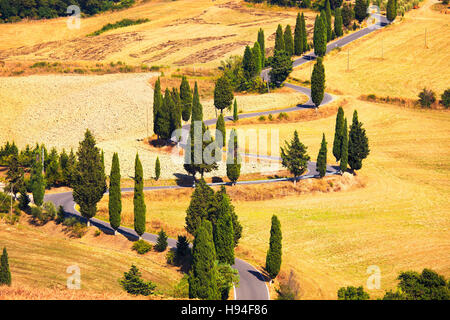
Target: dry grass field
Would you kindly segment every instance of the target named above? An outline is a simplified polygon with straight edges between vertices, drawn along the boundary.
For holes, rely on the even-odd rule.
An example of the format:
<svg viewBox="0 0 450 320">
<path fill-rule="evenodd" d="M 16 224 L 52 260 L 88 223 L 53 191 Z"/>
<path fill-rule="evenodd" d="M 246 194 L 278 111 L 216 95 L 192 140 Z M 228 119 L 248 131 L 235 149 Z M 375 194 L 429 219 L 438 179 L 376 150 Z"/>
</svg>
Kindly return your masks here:
<svg viewBox="0 0 450 320">
<path fill-rule="evenodd" d="M 327 90 L 337 90 L 342 93 L 357 96 L 364 94 L 375 94 L 379 96 L 401 97 L 416 99 L 420 91 L 425 87 L 433 90 L 440 96 L 450 85 L 449 81 L 450 61 L 448 51 L 450 44 L 450 25 L 448 15 L 429 9 L 433 1 L 424 2 L 422 9 L 409 11 L 401 22 L 396 22 L 392 25 L 353 42 L 340 51 L 335 51 L 325 57 L 326 82 Z M 309 66 L 295 69 L 291 76 L 301 80 L 309 80 Z M 348 52 L 350 57 L 350 70 L 347 71 Z M 425 48 L 425 29 L 427 45 Z"/>
<path fill-rule="evenodd" d="M 232 0 L 190 0 L 174 1 L 152 0 L 122 11 L 105 13 L 92 17 L 81 19 L 81 29 L 68 29 L 66 18 L 5 24 L 0 27 L 2 34 L 0 42 L 0 60 L 15 62 L 33 61 L 102 62 L 122 61 L 132 65 L 139 65 L 143 63 L 150 65 L 173 65 L 177 66 L 196 65 L 203 67 L 217 67 L 219 61 L 232 54 L 242 54 L 245 46 L 257 40 L 257 29 L 263 27 L 270 42 L 265 47 L 270 48 L 273 44 L 275 31 L 278 23 L 295 25 L 296 10 L 275 10 L 261 6 L 250 6 L 242 1 Z M 101 28 L 106 24 L 115 22 L 125 18 L 134 19 L 148 18 L 151 22 L 110 31 L 95 37 L 85 36 Z M 313 13 L 306 12 L 307 24 L 310 32 L 313 25 Z"/>
<path fill-rule="evenodd" d="M 173 296 L 173 289 L 183 275 L 177 268 L 168 266 L 165 260 L 165 253 L 150 252 L 142 256 L 131 250 L 132 243 L 122 236 L 112 236 L 103 234 L 95 236 L 93 227 L 82 239 L 70 238 L 62 231 L 62 227 L 51 222 L 44 226 L 38 227 L 31 225 L 26 215 L 18 225 L 9 225 L 0 220 L 0 247 L 7 247 L 13 282 L 13 287 L 0 289 L 0 299 L 137 299 L 124 291 L 118 283 L 124 272 L 128 271 L 131 264 L 135 264 L 140 270 L 144 279 L 150 280 L 157 284 L 158 295 L 149 299 L 168 297 Z M 66 286 L 67 279 L 70 275 L 65 270 L 72 265 L 78 265 L 81 272 L 81 290 L 68 290 Z"/>
</svg>

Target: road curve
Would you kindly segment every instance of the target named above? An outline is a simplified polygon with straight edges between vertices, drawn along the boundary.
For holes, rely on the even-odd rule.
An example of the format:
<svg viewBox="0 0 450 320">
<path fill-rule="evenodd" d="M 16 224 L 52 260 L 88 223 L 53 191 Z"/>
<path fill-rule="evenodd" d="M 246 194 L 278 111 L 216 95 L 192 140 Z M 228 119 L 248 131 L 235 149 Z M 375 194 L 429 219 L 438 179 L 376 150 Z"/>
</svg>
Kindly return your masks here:
<svg viewBox="0 0 450 320">
<path fill-rule="evenodd" d="M 236 294 L 235 299 L 240 300 L 269 300 L 270 298 L 268 289 L 264 278 L 260 272 L 250 264 L 243 260 L 236 258 L 233 267 L 238 270 L 240 277 L 240 285 L 235 289 Z M 374 15 L 379 19 L 375 26 L 365 28 L 337 40 L 327 45 L 327 52 L 328 52 L 338 47 L 342 47 L 351 42 L 387 25 L 387 21 L 384 16 Z M 304 109 L 315 108 L 310 97 L 311 89 L 287 83 L 284 84 L 286 86 L 298 91 L 308 96 L 309 100 L 304 104 L 294 107 L 277 110 L 251 113 L 238 115 L 240 119 L 255 117 L 271 114 L 277 114 L 283 112 L 290 112 Z M 75 210 L 75 203 L 73 199 L 72 192 L 50 194 L 45 196 L 45 201 L 51 201 L 57 206 L 62 206 L 66 214 L 80 217 L 80 213 Z M 237 181 L 240 185 L 269 183 L 292 180 L 292 178 L 275 179 L 248 181 Z M 126 227 L 120 227 L 117 231 L 130 239 L 135 240 L 139 237 L 134 230 Z M 293 63 L 293 67 L 299 66 L 316 58 L 313 52 L 296 59 Z M 112 230 L 108 222 L 93 218 L 91 224 L 107 232 Z M 308 170 L 307 174 L 300 177 L 300 179 L 306 179 L 316 177 L 317 173 L 314 162 L 308 163 Z M 187 188 L 182 186 L 156 186 L 154 187 L 145 187 L 144 190 L 153 190 L 174 189 Z M 157 239 L 157 235 L 145 233 L 142 238 L 148 241 L 155 243 Z M 337 174 L 339 168 L 332 166 L 327 166 L 327 175 Z M 321 105 L 329 103 L 333 101 L 333 97 L 325 92 L 324 99 Z M 168 244 L 170 248 L 176 248 L 176 240 L 169 238 Z M 270 69 L 266 69 L 262 71 L 262 77 L 268 79 Z M 205 120 L 205 125 L 211 125 L 216 123 L 216 119 Z M 132 192 L 134 188 L 123 188 L 121 192 Z M 219 183 L 212 183 L 208 185 L 223 185 L 228 183 L 221 182 Z M 261 156 L 249 154 L 243 154 L 249 157 L 261 157 Z M 281 160 L 277 157 L 273 157 L 267 156 L 268 159 L 275 160 Z M 232 121 L 232 117 L 227 116 L 224 121 Z"/>
</svg>

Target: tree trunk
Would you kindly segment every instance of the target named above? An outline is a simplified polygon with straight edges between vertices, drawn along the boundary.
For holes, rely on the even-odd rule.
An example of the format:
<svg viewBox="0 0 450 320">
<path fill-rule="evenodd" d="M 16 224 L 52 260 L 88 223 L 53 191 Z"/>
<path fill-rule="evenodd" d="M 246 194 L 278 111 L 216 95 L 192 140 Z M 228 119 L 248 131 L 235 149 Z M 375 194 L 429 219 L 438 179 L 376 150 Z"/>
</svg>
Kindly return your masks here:
<svg viewBox="0 0 450 320">
<path fill-rule="evenodd" d="M 87 222 L 87 227 L 90 227 L 90 220 L 88 217 Z"/>
<path fill-rule="evenodd" d="M 297 178 L 298 177 L 294 177 L 294 186 L 296 186 Z"/>
</svg>

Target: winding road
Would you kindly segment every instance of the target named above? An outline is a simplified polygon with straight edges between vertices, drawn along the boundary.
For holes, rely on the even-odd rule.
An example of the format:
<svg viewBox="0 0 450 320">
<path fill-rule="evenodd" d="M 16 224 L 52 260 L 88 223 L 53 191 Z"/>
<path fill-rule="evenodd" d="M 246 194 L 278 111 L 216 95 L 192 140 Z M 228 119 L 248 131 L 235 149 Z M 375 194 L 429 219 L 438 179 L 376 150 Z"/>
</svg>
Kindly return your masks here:
<svg viewBox="0 0 450 320">
<path fill-rule="evenodd" d="M 260 272 L 250 264 L 243 260 L 236 258 L 233 267 L 238 270 L 240 277 L 240 286 L 235 288 L 235 299 L 240 300 L 270 300 L 269 291 L 264 278 Z M 327 45 L 327 52 L 328 52 L 338 47 L 342 47 L 349 43 L 366 35 L 388 24 L 387 19 L 379 14 L 373 14 L 379 20 L 375 25 L 360 30 L 336 40 Z M 57 206 L 62 206 L 66 214 L 75 216 L 80 218 L 80 213 L 75 210 L 75 205 L 71 191 L 66 193 L 50 194 L 45 196 L 45 201 L 51 201 Z M 310 98 L 306 103 L 295 107 L 288 108 L 271 111 L 257 112 L 239 115 L 240 119 L 256 117 L 263 115 L 276 114 L 283 112 L 290 112 L 304 109 L 315 108 Z M 240 181 L 236 183 L 241 185 L 271 183 L 292 180 L 292 178 L 282 178 L 278 179 L 247 181 Z M 130 239 L 135 240 L 139 237 L 132 228 L 120 227 L 118 232 Z M 93 218 L 91 224 L 105 231 L 113 232 L 108 222 Z M 296 67 L 315 59 L 314 53 L 310 53 L 297 59 L 293 62 L 293 66 Z M 313 161 L 308 164 L 308 173 L 299 178 L 304 179 L 312 178 L 318 175 Z M 286 86 L 298 91 L 310 97 L 311 89 L 287 83 L 284 84 Z M 154 187 L 145 187 L 144 190 L 153 190 L 174 189 L 187 188 L 183 186 L 156 186 Z M 148 233 L 144 233 L 142 239 L 155 243 L 158 235 Z M 333 96 L 325 93 L 321 106 L 333 101 Z M 338 167 L 327 166 L 327 175 L 337 174 Z M 261 75 L 264 79 L 268 79 L 269 75 L 270 69 L 264 69 Z M 172 248 L 176 247 L 176 239 L 168 239 L 168 245 Z M 205 120 L 205 125 L 211 125 L 216 123 L 216 119 Z M 133 188 L 123 188 L 121 192 L 133 192 Z M 277 157 L 266 156 L 265 158 L 273 160 L 281 160 Z M 228 183 L 221 182 L 219 183 L 212 183 L 208 185 L 223 185 Z M 243 155 L 250 157 L 257 157 L 264 158 L 257 155 L 247 154 Z M 224 121 L 232 121 L 232 117 L 227 116 Z"/>
</svg>

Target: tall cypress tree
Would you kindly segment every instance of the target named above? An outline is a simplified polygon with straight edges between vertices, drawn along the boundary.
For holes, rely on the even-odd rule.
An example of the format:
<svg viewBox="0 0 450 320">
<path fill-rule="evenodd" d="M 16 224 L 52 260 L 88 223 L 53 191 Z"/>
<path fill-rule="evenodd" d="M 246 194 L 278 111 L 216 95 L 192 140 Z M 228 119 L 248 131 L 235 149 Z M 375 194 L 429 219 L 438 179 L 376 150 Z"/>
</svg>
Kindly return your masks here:
<svg viewBox="0 0 450 320">
<path fill-rule="evenodd" d="M 328 0 L 326 0 L 325 13 L 326 20 L 327 24 L 327 40 L 328 42 L 332 40 L 332 23 L 330 1 Z"/>
<path fill-rule="evenodd" d="M 219 289 L 218 291 L 217 283 L 216 256 L 212 233 L 212 223 L 204 219 L 201 222 L 195 234 L 192 255 L 192 265 L 188 280 L 189 286 L 189 298 L 194 298 L 212 300 L 220 299 Z"/>
<path fill-rule="evenodd" d="M 258 32 L 258 38 L 257 40 L 259 44 L 261 53 L 261 67 L 264 68 L 265 66 L 265 39 L 264 32 L 262 28 L 260 28 Z"/>
<path fill-rule="evenodd" d="M 182 81 L 180 87 L 180 95 L 182 107 L 182 117 L 183 121 L 189 121 L 191 115 L 192 109 L 192 92 L 190 88 L 189 83 L 187 80 L 186 76 L 183 76 Z"/>
<path fill-rule="evenodd" d="M 221 150 L 225 145 L 226 141 L 226 131 L 224 118 L 222 113 L 221 113 L 218 118 L 216 124 L 216 130 L 215 137 L 215 141 L 221 145 L 222 146 Z"/>
<path fill-rule="evenodd" d="M 202 220 L 208 218 L 208 213 L 214 196 L 214 192 L 206 183 L 202 178 L 196 185 L 194 192 L 192 194 L 190 204 L 186 212 L 186 216 L 185 221 L 186 223 L 185 230 L 194 236 Z"/>
<path fill-rule="evenodd" d="M 75 181 L 73 187 L 73 193 L 74 201 L 79 205 L 82 216 L 86 218 L 88 226 L 90 225 L 90 219 L 96 215 L 97 209 L 97 204 L 102 198 L 106 188 L 106 178 L 101 158 L 100 150 L 96 146 L 95 139 L 89 130 L 86 130 L 84 141 L 80 142 L 77 154 L 78 158 Z"/>
<path fill-rule="evenodd" d="M 270 234 L 270 238 L 269 249 L 267 253 L 266 260 L 266 270 L 271 278 L 274 279 L 279 273 L 282 261 L 282 240 L 281 225 L 279 220 L 276 215 L 272 215 L 272 222 Z"/>
<path fill-rule="evenodd" d="M 336 37 L 341 37 L 343 34 L 343 24 L 341 10 L 340 8 L 337 8 L 335 11 L 334 30 Z"/>
<path fill-rule="evenodd" d="M 135 175 L 134 180 L 135 184 L 134 189 L 134 196 L 133 200 L 134 208 L 134 228 L 137 234 L 141 237 L 144 233 L 146 229 L 146 207 L 144 194 L 143 189 L 144 185 L 143 180 L 143 168 L 139 158 L 138 154 L 136 154 L 135 165 Z"/>
<path fill-rule="evenodd" d="M 253 53 L 249 46 L 246 46 L 244 53 L 243 60 L 243 65 L 244 75 L 247 80 L 251 79 L 257 75 L 257 67 L 255 63 L 255 60 L 253 56 Z"/>
<path fill-rule="evenodd" d="M 284 36 L 284 41 L 285 51 L 289 54 L 287 55 L 292 56 L 294 53 L 294 45 L 291 28 L 290 25 L 287 25 L 285 29 Z"/>
<path fill-rule="evenodd" d="M 173 102 L 170 109 L 169 108 L 170 116 L 170 132 L 171 132 L 170 136 L 176 130 L 181 128 L 182 124 L 182 104 L 180 96 L 178 89 L 174 88 L 173 87 L 171 97 L 172 95 L 172 102 Z"/>
<path fill-rule="evenodd" d="M 171 133 L 171 111 L 174 109 L 173 104 L 172 96 L 168 88 L 166 88 L 162 104 L 158 112 L 158 119 L 157 124 L 159 132 L 160 139 L 166 140 L 170 139 Z"/>
<path fill-rule="evenodd" d="M 256 70 L 256 74 L 260 74 L 262 69 L 262 63 L 261 52 L 260 47 L 258 42 L 255 42 L 253 48 L 252 47 L 253 59 L 255 60 Z"/>
<path fill-rule="evenodd" d="M 109 197 L 109 219 L 111 227 L 114 229 L 114 233 L 120 227 L 122 206 L 121 199 L 121 192 L 120 183 L 121 179 L 119 159 L 117 153 L 113 153 L 112 163 L 110 176 Z"/>
<path fill-rule="evenodd" d="M 336 163 L 340 160 L 341 156 L 342 133 L 342 129 L 344 125 L 344 112 L 342 107 L 340 106 L 336 117 L 335 132 L 333 146 L 333 154 L 336 159 Z"/>
<path fill-rule="evenodd" d="M 325 22 L 321 15 L 317 15 L 315 19 L 314 30 L 313 40 L 314 44 L 314 52 L 316 56 L 324 56 L 326 53 L 327 34 L 326 29 Z"/>
<path fill-rule="evenodd" d="M 308 42 L 307 35 L 306 24 L 303 12 L 302 11 L 301 20 L 302 37 L 303 41 L 303 52 L 305 52 L 309 50 L 310 48 Z"/>
<path fill-rule="evenodd" d="M 348 134 L 347 123 L 347 119 L 345 119 L 344 122 L 341 132 L 341 134 L 342 138 L 340 156 L 341 154 L 340 161 L 340 170 L 343 174 L 347 169 L 348 163 Z"/>
<path fill-rule="evenodd" d="M 353 115 L 353 119 L 352 124 L 350 128 L 348 146 L 348 161 L 349 165 L 352 170 L 357 170 L 361 169 L 362 165 L 362 161 L 369 155 L 370 151 L 368 143 L 368 138 L 364 128 L 362 128 L 362 123 L 358 121 L 358 115 L 356 109 Z"/>
<path fill-rule="evenodd" d="M 386 16 L 389 21 L 390 22 L 394 21 L 396 17 L 396 15 L 395 0 L 388 0 L 386 8 Z"/>
<path fill-rule="evenodd" d="M 232 129 L 229 140 L 228 144 L 227 153 L 227 163 L 226 167 L 227 175 L 228 179 L 230 180 L 232 184 L 235 184 L 238 179 L 239 179 L 241 166 L 241 160 L 239 156 L 238 149 L 238 141 L 236 129 Z"/>
<path fill-rule="evenodd" d="M 226 193 L 222 198 L 222 199 L 218 206 L 216 214 L 217 214 L 217 222 L 213 225 L 214 233 L 214 241 L 217 258 L 220 264 L 221 263 L 232 265 L 234 264 L 234 236 L 233 225 L 232 220 L 230 214 L 230 202 Z"/>
<path fill-rule="evenodd" d="M 321 178 L 325 176 L 326 172 L 327 158 L 327 143 L 325 139 L 325 135 L 323 134 L 321 145 L 317 159 L 316 165 L 316 169 L 319 173 L 319 175 Z"/>
<path fill-rule="evenodd" d="M 32 190 L 33 198 L 35 205 L 40 206 L 43 204 L 43 201 L 45 193 L 45 181 L 42 172 L 42 165 L 41 161 L 37 160 L 38 161 L 35 161 L 32 168 L 31 173 L 30 181 Z"/>
<path fill-rule="evenodd" d="M 159 157 L 157 157 L 155 164 L 155 180 L 159 180 L 160 177 L 161 169 Z"/>
<path fill-rule="evenodd" d="M 158 78 L 155 84 L 154 92 L 153 109 L 153 129 L 154 133 L 158 136 L 159 139 L 160 134 L 160 130 L 158 124 L 158 119 L 160 115 L 160 110 L 162 106 L 163 100 L 163 98 L 161 92 L 160 78 Z"/>
<path fill-rule="evenodd" d="M 227 77 L 223 76 L 216 80 L 214 92 L 214 104 L 215 108 L 219 110 L 222 114 L 224 109 L 230 109 L 234 97 L 231 85 L 229 82 Z M 260 59 L 259 55 L 256 59 L 255 64 L 256 62 L 260 63 Z M 257 68 L 260 66 L 258 64 Z"/>
<path fill-rule="evenodd" d="M 3 247 L 3 252 L 0 259 L 0 286 L 5 285 L 11 286 L 11 276 L 8 259 L 8 255 L 7 252 L 6 247 Z"/>
<path fill-rule="evenodd" d="M 300 13 L 298 13 L 296 20 L 296 22 L 294 34 L 294 51 L 295 55 L 299 56 L 300 55 L 304 52 L 303 45 L 303 43 L 302 22 Z"/>
<path fill-rule="evenodd" d="M 199 95 L 197 82 L 195 82 L 193 98 L 192 113 L 192 119 L 191 117 L 192 122 L 197 121 L 203 121 L 203 108 L 200 102 L 200 98 Z"/>
<path fill-rule="evenodd" d="M 238 112 L 237 101 L 235 97 L 234 101 L 233 110 L 233 121 L 235 122 L 239 120 Z"/>
<path fill-rule="evenodd" d="M 279 24 L 276 31 L 275 46 L 274 50 L 277 51 L 283 51 L 285 50 L 284 37 L 282 26 Z"/>
<path fill-rule="evenodd" d="M 307 148 L 304 144 L 300 142 L 297 130 L 295 130 L 293 138 L 290 143 L 285 142 L 285 148 L 281 147 L 281 151 L 282 165 L 288 169 L 294 176 L 294 183 L 296 185 L 297 177 L 303 174 L 307 169 L 307 164 L 311 157 L 307 153 Z"/>
<path fill-rule="evenodd" d="M 318 57 L 315 65 L 314 66 L 311 78 L 311 98 L 316 108 L 319 107 L 322 102 L 324 97 L 325 87 L 325 72 L 323 64 L 323 57 Z"/>
</svg>

